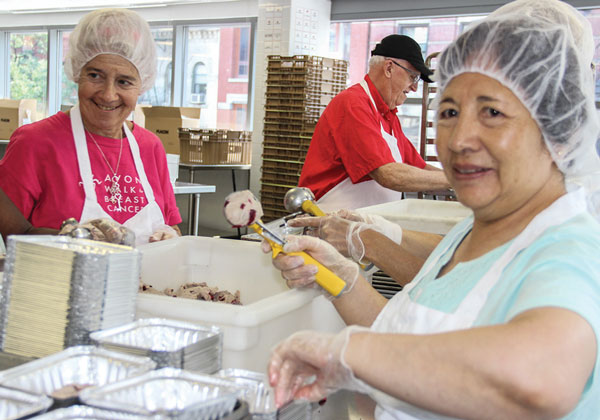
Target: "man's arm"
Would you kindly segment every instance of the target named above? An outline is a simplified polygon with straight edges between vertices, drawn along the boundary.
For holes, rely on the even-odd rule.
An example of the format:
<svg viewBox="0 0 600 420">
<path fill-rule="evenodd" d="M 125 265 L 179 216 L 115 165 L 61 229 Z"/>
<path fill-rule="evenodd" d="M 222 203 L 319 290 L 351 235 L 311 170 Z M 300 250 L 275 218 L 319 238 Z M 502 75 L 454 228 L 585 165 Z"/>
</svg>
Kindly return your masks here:
<svg viewBox="0 0 600 420">
<path fill-rule="evenodd" d="M 370 172 L 371 178 L 384 187 L 397 191 L 408 192 L 431 191 L 443 190 L 451 188 L 445 176 L 444 172 L 428 164 L 424 170 L 407 164 L 394 162 L 386 164 Z"/>
</svg>

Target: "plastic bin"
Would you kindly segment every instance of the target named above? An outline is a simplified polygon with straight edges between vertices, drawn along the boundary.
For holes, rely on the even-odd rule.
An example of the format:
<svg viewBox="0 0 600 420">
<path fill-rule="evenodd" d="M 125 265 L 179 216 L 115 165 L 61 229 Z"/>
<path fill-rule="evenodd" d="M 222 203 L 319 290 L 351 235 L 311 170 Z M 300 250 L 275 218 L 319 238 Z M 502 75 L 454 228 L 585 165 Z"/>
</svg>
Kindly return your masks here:
<svg viewBox="0 0 600 420">
<path fill-rule="evenodd" d="M 260 243 L 256 242 L 190 236 L 139 246 L 143 254 L 142 261 L 141 280 L 160 290 L 169 287 L 176 288 L 183 283 L 202 282 L 233 292 L 240 290 L 242 305 L 235 305 L 139 293 L 137 300 L 137 318 L 157 317 L 175 319 L 206 325 L 216 325 L 223 330 L 223 368 L 236 368 L 265 372 L 271 347 L 294 332 L 305 329 L 334 332 L 338 331 L 345 326 L 331 303 L 314 290 L 289 290 L 279 272 L 272 266 L 270 254 L 264 254 L 260 248 Z"/>
<path fill-rule="evenodd" d="M 379 215 L 393 222 L 397 223 L 405 229 L 440 234 L 445 234 L 457 223 L 473 213 L 470 209 L 458 202 L 432 200 L 418 199 L 406 199 L 357 209 L 359 213 L 375 214 Z"/>
</svg>

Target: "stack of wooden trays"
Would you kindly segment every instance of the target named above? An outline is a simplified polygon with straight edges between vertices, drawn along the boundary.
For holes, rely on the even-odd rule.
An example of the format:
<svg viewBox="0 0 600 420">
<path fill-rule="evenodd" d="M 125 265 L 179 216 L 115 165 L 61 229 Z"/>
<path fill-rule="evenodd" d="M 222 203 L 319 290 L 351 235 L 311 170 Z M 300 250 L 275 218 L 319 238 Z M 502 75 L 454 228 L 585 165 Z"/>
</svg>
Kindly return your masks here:
<svg viewBox="0 0 600 420">
<path fill-rule="evenodd" d="M 268 59 L 264 129 L 261 195 L 265 221 L 275 220 L 288 214 L 283 205 L 283 198 L 286 192 L 297 185 L 315 126 L 320 116 L 333 97 L 346 88 L 348 65 L 346 61 L 322 57 L 304 55 L 288 56 L 270 55 Z"/>
</svg>

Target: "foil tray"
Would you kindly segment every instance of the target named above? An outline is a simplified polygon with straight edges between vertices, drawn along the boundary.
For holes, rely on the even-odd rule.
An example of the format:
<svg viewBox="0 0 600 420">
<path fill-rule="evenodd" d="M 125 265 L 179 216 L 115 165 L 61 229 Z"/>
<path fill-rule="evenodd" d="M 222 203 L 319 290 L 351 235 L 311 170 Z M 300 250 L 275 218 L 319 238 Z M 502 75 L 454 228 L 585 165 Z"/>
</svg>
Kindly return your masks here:
<svg viewBox="0 0 600 420">
<path fill-rule="evenodd" d="M 312 409 L 310 403 L 306 401 L 294 401 L 279 409 L 275 405 L 273 389 L 269 385 L 266 375 L 261 373 L 240 369 L 225 369 L 218 372 L 216 376 L 224 378 L 235 383 L 240 393 L 240 398 L 248 403 L 250 412 L 254 420 L 310 420 L 312 417 Z"/>
<path fill-rule="evenodd" d="M 0 372 L 0 385 L 53 397 L 56 402 L 72 401 L 77 395 L 77 388 L 99 386 L 146 373 L 155 368 L 155 363 L 148 358 L 129 355 L 110 351 L 90 346 L 75 346 L 58 353 L 26 363 L 22 365 Z M 56 395 L 57 391 L 64 390 L 71 385 L 74 391 L 66 395 Z"/>
<path fill-rule="evenodd" d="M 19 419 L 46 411 L 53 404 L 53 400 L 44 395 L 31 393 L 9 388 L 0 387 L 0 419 L 9 420 Z"/>
<path fill-rule="evenodd" d="M 222 333 L 218 327 L 204 327 L 192 323 L 156 318 L 149 318 L 139 320 L 125 325 L 106 330 L 94 332 L 90 336 L 92 341 L 105 348 L 137 355 L 149 357 L 156 362 L 157 368 L 172 367 L 209 373 L 213 373 L 221 369 L 222 347 Z"/>
<path fill-rule="evenodd" d="M 222 418 L 232 412 L 238 399 L 239 393 L 232 382 L 212 376 L 199 374 L 193 374 L 179 369 L 169 368 L 164 368 L 146 374 L 101 387 L 85 389 L 80 393 L 80 399 L 87 405 L 106 409 L 122 411 L 134 414 L 168 419 L 213 420 Z"/>
<path fill-rule="evenodd" d="M 106 420 L 148 420 L 148 417 L 142 417 L 122 412 L 101 409 L 87 406 L 76 405 L 65 408 L 60 408 L 32 418 L 30 420 L 79 420 L 83 419 Z"/>
</svg>

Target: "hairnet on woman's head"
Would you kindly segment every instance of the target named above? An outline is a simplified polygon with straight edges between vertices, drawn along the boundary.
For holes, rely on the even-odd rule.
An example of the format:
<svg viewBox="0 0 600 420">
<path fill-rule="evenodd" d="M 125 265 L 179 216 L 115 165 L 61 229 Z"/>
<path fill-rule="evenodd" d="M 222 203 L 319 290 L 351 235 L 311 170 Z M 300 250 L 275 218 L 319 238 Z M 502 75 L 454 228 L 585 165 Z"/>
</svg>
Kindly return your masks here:
<svg viewBox="0 0 600 420">
<path fill-rule="evenodd" d="M 136 13 L 127 9 L 108 8 L 94 11 L 84 16 L 69 37 L 69 48 L 64 65 L 65 73 L 69 79 L 78 82 L 82 68 L 95 57 L 102 54 L 113 54 L 123 57 L 132 63 L 137 69 L 142 82 L 142 93 L 146 91 L 153 86 L 156 73 L 156 49 L 153 37 L 147 22 Z"/>
<path fill-rule="evenodd" d="M 600 160 L 595 150 L 596 141 L 600 132 L 600 122 L 595 106 L 594 74 L 592 63 L 594 52 L 594 43 L 591 25 L 576 9 L 566 3 L 556 0 L 517 0 L 500 8 L 484 19 L 474 24 L 444 51 L 439 58 L 435 78 L 439 85 L 438 99 L 453 78 L 463 73 L 481 73 L 498 81 L 511 90 L 529 111 L 541 130 L 545 143 L 560 171 L 564 173 L 568 185 L 573 182 L 584 184 L 589 191 L 593 174 L 600 175 Z"/>
</svg>

